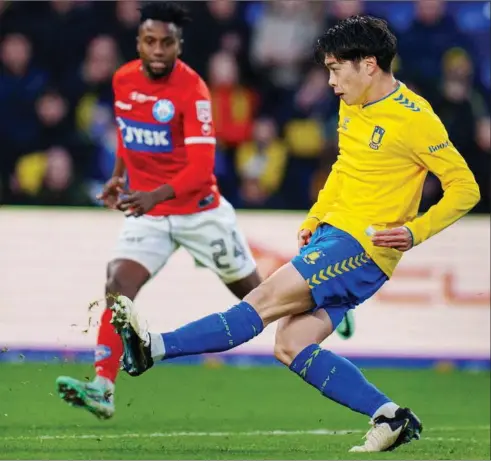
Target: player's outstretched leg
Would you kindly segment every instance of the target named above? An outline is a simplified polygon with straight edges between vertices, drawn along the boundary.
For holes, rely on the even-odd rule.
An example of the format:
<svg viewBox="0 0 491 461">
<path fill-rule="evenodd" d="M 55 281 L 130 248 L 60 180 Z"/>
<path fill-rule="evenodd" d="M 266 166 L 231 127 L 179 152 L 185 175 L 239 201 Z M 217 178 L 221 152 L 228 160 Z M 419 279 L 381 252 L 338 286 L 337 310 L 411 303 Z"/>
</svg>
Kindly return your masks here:
<svg viewBox="0 0 491 461">
<path fill-rule="evenodd" d="M 132 376 L 137 376 L 153 366 L 154 360 L 149 346 L 151 342 L 146 323 L 142 321 L 134 310 L 132 300 L 121 295 L 116 301 L 112 309 L 114 313 L 112 322 L 116 329 L 121 335 L 125 352 L 122 359 L 123 368 Z M 246 275 L 234 281 L 227 280 L 223 282 L 228 288 L 239 300 L 244 298 L 262 283 L 260 277 L 254 267 L 254 263 L 249 262 L 249 267 L 253 270 Z M 257 323 L 256 327 L 258 331 L 262 328 L 262 323 L 253 309 L 244 309 L 239 304 L 231 310 L 230 314 L 233 318 L 238 317 L 243 313 L 250 312 L 251 321 Z M 164 355 L 161 351 L 162 347 L 162 336 L 154 335 L 155 339 L 152 343 L 153 351 L 159 359 Z M 213 329 L 212 324 L 217 314 L 207 317 L 208 328 Z"/>
<path fill-rule="evenodd" d="M 161 334 L 150 334 L 140 321 L 130 299 L 120 296 L 111 308 L 113 312 L 113 323 L 124 342 L 123 368 L 131 375 L 139 375 L 152 366 L 155 360 L 162 360 L 183 356 L 205 353 L 226 351 L 246 342 L 261 333 L 268 324 L 290 313 L 294 314 L 304 312 L 312 308 L 313 303 L 308 286 L 303 278 L 291 264 L 287 264 L 274 273 L 270 278 L 262 283 L 239 303 L 226 311 L 209 315 L 201 319 L 188 324 L 174 331 Z"/>
<path fill-rule="evenodd" d="M 210 315 L 199 320 L 186 325 L 172 332 L 161 334 L 150 333 L 135 311 L 132 301 L 127 297 L 119 296 L 112 307 L 113 313 L 113 324 L 123 340 L 124 351 L 122 365 L 125 371 L 132 376 L 138 376 L 153 366 L 154 361 L 163 360 L 184 356 L 226 351 L 246 342 L 262 332 L 264 325 L 260 316 L 252 306 L 245 301 L 241 302 L 225 312 Z"/>
<path fill-rule="evenodd" d="M 108 264 L 108 278 L 106 286 L 107 303 L 106 308 L 102 315 L 99 329 L 95 354 L 95 364 L 96 378 L 91 382 L 82 381 L 71 377 L 61 376 L 57 378 L 56 384 L 60 397 L 70 405 L 88 410 L 100 419 L 108 419 L 112 417 L 115 411 L 114 399 L 115 383 L 120 367 L 120 359 L 123 354 L 123 345 L 120 337 L 111 323 L 112 315 L 110 308 L 116 296 L 122 293 L 134 299 L 139 290 L 149 278 L 149 273 L 142 265 L 130 260 L 117 259 Z"/>
</svg>

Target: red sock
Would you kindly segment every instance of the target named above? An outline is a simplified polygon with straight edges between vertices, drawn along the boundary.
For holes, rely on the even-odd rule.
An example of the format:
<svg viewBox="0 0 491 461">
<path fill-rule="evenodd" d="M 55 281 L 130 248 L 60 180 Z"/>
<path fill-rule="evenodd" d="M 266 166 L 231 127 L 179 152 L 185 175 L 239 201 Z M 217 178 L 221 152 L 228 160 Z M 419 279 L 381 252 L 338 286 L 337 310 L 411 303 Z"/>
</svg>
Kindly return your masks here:
<svg viewBox="0 0 491 461">
<path fill-rule="evenodd" d="M 112 317 L 112 311 L 106 308 L 102 316 L 98 334 L 97 345 L 95 355 L 95 367 L 97 376 L 100 376 L 108 379 L 114 383 L 120 368 L 120 358 L 123 353 L 123 345 L 121 339 L 110 322 Z"/>
</svg>

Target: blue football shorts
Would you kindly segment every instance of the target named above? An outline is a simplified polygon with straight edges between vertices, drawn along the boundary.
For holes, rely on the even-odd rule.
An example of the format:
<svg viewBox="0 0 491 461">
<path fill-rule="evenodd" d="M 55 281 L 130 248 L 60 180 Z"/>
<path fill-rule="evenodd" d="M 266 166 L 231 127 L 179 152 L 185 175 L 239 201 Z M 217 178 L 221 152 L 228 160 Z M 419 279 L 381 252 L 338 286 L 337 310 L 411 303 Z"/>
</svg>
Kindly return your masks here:
<svg viewBox="0 0 491 461">
<path fill-rule="evenodd" d="M 316 306 L 312 312 L 322 308 L 327 312 L 331 319 L 334 329 L 339 325 L 347 311 L 354 308 L 375 294 L 388 279 L 387 275 L 374 263 L 357 240 L 347 233 L 328 224 L 321 224 L 313 235 L 309 244 L 301 248 L 299 254 L 292 259 L 292 263 L 309 285 Z"/>
</svg>

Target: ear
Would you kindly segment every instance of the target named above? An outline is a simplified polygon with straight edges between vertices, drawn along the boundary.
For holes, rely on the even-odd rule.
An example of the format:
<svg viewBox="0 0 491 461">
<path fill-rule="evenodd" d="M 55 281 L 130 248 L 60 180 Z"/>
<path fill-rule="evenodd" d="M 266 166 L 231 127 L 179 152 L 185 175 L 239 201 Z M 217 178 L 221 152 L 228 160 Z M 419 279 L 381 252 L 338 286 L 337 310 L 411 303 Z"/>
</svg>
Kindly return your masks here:
<svg viewBox="0 0 491 461">
<path fill-rule="evenodd" d="M 376 57 L 370 56 L 363 60 L 366 71 L 368 75 L 372 76 L 376 71 L 378 66 Z"/>
<path fill-rule="evenodd" d="M 140 38 L 138 35 L 136 38 L 136 46 L 138 54 L 140 54 Z"/>
<path fill-rule="evenodd" d="M 178 44 L 178 51 L 177 53 L 179 57 L 182 54 L 183 50 L 184 41 L 181 37 L 181 39 L 179 39 Z"/>
</svg>

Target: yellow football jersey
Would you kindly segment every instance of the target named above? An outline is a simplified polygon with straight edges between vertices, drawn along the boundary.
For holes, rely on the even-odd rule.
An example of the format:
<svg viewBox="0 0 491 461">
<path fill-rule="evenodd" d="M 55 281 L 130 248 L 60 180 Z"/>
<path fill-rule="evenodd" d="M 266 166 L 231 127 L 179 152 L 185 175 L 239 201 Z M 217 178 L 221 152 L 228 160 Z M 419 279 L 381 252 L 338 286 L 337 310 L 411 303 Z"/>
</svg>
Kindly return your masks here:
<svg viewBox="0 0 491 461">
<path fill-rule="evenodd" d="M 413 234 L 414 246 L 419 244 L 442 230 L 466 214 L 480 199 L 479 189 L 474 177 L 463 158 L 452 144 L 443 125 L 427 101 L 406 87 L 402 82 L 395 91 L 379 101 L 362 106 L 349 106 L 341 101 L 339 116 L 339 154 L 326 183 L 300 229 L 315 231 L 320 222 L 326 222 L 348 233 L 358 240 L 375 262 L 387 275 L 391 276 L 402 254 L 399 250 L 374 246 L 366 230 L 371 226 L 375 231 L 406 225 Z M 444 197 L 426 213 L 417 218 L 424 182 L 429 171 L 436 175 L 442 183 Z"/>
</svg>

